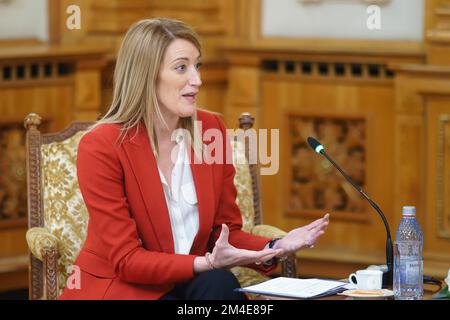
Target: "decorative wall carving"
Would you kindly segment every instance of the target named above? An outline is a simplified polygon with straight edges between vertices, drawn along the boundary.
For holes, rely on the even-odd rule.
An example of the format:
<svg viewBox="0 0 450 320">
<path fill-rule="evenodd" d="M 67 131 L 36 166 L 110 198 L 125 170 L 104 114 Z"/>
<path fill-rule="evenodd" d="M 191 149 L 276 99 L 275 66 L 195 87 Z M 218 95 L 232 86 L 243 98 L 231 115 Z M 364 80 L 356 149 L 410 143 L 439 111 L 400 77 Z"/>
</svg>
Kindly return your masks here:
<svg viewBox="0 0 450 320">
<path fill-rule="evenodd" d="M 318 157 L 310 148 L 306 141 L 308 136 L 315 137 L 326 146 L 328 152 L 344 169 L 356 183 L 364 187 L 366 180 L 365 164 L 366 150 L 365 141 L 366 123 L 365 119 L 358 119 L 289 115 L 289 121 L 291 161 L 290 171 L 291 181 L 288 205 L 288 211 L 294 212 L 313 209 L 363 213 L 366 206 L 365 201 L 353 188 L 332 166 L 326 159 Z"/>
<path fill-rule="evenodd" d="M 26 194 L 26 178 L 25 137 L 25 133 L 19 124 L 0 127 L 0 213 L 0 221 L 14 219 L 22 218 L 26 217 L 26 205 L 27 201 Z"/>
</svg>

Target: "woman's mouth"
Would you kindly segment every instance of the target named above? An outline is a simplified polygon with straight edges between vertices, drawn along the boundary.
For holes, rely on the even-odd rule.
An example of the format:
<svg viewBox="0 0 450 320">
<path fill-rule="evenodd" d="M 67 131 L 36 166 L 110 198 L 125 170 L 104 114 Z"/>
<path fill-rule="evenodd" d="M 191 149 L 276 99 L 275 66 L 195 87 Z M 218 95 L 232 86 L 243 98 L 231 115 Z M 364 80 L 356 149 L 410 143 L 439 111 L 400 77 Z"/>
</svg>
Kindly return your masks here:
<svg viewBox="0 0 450 320">
<path fill-rule="evenodd" d="M 196 102 L 196 93 L 187 93 L 189 94 L 184 94 L 182 95 L 188 102 L 192 104 Z"/>
</svg>

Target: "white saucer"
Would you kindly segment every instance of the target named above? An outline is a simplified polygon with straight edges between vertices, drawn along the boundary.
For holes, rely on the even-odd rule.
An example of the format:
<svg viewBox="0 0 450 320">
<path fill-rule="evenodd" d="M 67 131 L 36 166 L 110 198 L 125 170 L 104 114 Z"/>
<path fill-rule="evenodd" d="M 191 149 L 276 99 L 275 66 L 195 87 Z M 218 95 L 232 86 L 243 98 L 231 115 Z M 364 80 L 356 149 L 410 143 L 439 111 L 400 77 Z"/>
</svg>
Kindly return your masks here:
<svg viewBox="0 0 450 320">
<path fill-rule="evenodd" d="M 381 298 L 393 296 L 394 294 L 392 290 L 384 289 L 380 290 L 382 293 L 377 294 L 373 293 L 374 294 L 364 293 L 358 293 L 362 290 L 353 289 L 355 290 L 347 290 L 339 294 L 341 295 L 350 296 L 348 297 L 365 298 Z"/>
</svg>

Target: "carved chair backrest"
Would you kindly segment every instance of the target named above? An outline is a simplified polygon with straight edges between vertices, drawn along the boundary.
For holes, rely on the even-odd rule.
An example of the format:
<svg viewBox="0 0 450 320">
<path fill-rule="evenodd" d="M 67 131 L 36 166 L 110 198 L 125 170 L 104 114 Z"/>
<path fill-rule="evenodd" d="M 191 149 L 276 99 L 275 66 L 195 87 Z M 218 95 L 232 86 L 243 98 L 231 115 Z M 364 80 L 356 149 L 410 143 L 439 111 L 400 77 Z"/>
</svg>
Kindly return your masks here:
<svg viewBox="0 0 450 320">
<path fill-rule="evenodd" d="M 233 162 L 236 172 L 234 182 L 237 188 L 237 203 L 241 211 L 243 222 L 243 230 L 250 232 L 253 226 L 262 223 L 262 211 L 260 191 L 259 168 L 258 163 L 249 163 L 249 154 L 252 143 L 249 139 L 255 138 L 252 134 L 245 135 L 236 134 L 230 140 L 233 152 Z M 239 119 L 239 128 L 245 131 L 251 129 L 254 124 L 254 118 L 248 113 L 242 113 Z M 244 141 L 241 140 L 242 137 L 246 137 Z"/>
<path fill-rule="evenodd" d="M 57 273 L 54 277 L 53 293 L 46 292 L 46 295 L 58 295 L 64 287 L 68 273 L 68 267 L 72 265 L 79 252 L 86 236 L 88 217 L 87 211 L 79 189 L 76 171 L 76 155 L 79 141 L 84 133 L 93 123 L 89 122 L 74 122 L 66 129 L 57 133 L 43 134 L 38 130 L 42 119 L 36 114 L 30 114 L 25 119 L 27 150 L 28 222 L 28 228 L 44 228 L 57 238 L 57 252 L 48 252 L 49 257 L 53 255 L 57 266 Z M 40 299 L 44 293 L 44 282 L 46 280 L 48 289 L 51 277 L 46 277 L 43 262 L 32 255 L 30 256 L 29 285 L 31 299 Z"/>
</svg>

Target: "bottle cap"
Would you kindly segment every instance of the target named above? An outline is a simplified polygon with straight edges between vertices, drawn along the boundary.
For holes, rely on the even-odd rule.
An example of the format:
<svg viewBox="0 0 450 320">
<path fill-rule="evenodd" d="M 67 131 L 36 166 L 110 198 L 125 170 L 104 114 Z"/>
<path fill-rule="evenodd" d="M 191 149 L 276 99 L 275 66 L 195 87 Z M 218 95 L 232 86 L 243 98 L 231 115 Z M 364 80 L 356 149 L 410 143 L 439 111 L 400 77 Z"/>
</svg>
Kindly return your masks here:
<svg viewBox="0 0 450 320">
<path fill-rule="evenodd" d="M 403 206 L 403 215 L 406 216 L 415 216 L 416 212 L 416 210 L 415 206 Z"/>
</svg>

